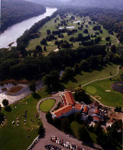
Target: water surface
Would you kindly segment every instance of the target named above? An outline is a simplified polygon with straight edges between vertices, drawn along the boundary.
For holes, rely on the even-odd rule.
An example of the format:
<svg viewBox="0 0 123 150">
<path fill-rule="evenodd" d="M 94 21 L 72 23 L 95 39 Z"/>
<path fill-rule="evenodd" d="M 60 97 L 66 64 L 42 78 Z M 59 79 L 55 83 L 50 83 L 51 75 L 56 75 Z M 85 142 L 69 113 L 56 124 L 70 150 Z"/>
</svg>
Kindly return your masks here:
<svg viewBox="0 0 123 150">
<path fill-rule="evenodd" d="M 48 16 L 50 16 L 58 9 L 54 8 L 46 8 L 46 12 L 44 14 L 34 17 L 31 18 L 23 21 L 12 26 L 7 29 L 1 34 L 0 35 L 0 48 L 8 48 L 8 45 L 13 42 L 15 43 L 11 46 L 16 46 L 16 42 L 17 38 L 18 38 L 23 34 L 25 30 L 29 29 L 32 25 L 41 20 L 47 17 Z"/>
</svg>

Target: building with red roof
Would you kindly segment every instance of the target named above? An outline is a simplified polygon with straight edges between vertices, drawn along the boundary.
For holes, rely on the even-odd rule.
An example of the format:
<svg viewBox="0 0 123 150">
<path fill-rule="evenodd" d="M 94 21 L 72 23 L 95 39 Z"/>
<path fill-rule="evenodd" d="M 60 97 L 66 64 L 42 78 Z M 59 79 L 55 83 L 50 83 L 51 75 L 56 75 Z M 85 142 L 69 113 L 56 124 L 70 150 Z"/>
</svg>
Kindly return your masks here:
<svg viewBox="0 0 123 150">
<path fill-rule="evenodd" d="M 83 113 L 88 113 L 89 108 L 86 106 L 84 106 L 83 111 Z"/>
<path fill-rule="evenodd" d="M 100 120 L 100 118 L 96 116 L 94 117 L 93 118 L 94 123 L 95 122 L 99 122 Z"/>
<path fill-rule="evenodd" d="M 66 117 L 76 112 L 81 112 L 82 108 L 82 105 L 80 104 L 76 104 L 73 96 L 71 92 L 69 91 L 65 91 L 62 96 L 61 95 L 62 101 L 64 106 L 63 107 L 58 109 L 59 110 L 54 110 L 56 111 L 52 112 L 52 117 L 55 118 L 56 117 L 57 118 Z"/>
<path fill-rule="evenodd" d="M 95 114 L 99 114 L 100 113 L 99 109 L 96 108 L 95 110 Z"/>
</svg>

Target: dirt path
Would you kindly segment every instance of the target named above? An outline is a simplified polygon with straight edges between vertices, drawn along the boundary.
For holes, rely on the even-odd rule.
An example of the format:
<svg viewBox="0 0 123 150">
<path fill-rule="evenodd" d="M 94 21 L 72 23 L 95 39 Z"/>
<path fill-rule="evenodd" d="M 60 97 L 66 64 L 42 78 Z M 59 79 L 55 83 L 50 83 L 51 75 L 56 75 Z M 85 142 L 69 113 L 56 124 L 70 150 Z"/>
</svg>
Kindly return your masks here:
<svg viewBox="0 0 123 150">
<path fill-rule="evenodd" d="M 108 79 L 115 77 L 119 74 L 119 67 L 121 66 L 117 66 L 117 73 L 115 75 L 103 78 L 94 80 L 87 83 L 81 86 L 82 87 L 83 87 L 97 81 L 100 81 Z M 108 108 L 113 109 L 115 109 L 115 107 L 108 106 L 103 104 L 96 98 L 88 93 L 87 94 L 101 105 Z"/>
<path fill-rule="evenodd" d="M 97 81 L 100 81 L 108 79 L 115 77 L 119 74 L 119 67 L 121 66 L 117 66 L 117 73 L 114 75 L 106 77 L 99 79 L 93 80 L 85 84 L 81 85 L 81 87 L 83 87 Z"/>
<path fill-rule="evenodd" d="M 77 145 L 81 147 L 82 148 L 84 148 L 84 150 L 94 150 L 94 148 L 91 148 L 87 146 L 82 145 L 82 141 L 77 140 L 77 139 L 72 137 L 69 135 L 62 132 L 56 128 L 52 125 L 48 123 L 46 117 L 45 118 L 45 113 L 40 110 L 39 107 L 42 101 L 46 100 L 47 99 L 55 99 L 56 101 L 56 102 L 52 109 L 51 110 L 51 111 L 54 110 L 54 109 L 61 100 L 61 97 L 57 96 L 55 96 L 51 97 L 45 98 L 39 101 L 37 105 L 37 109 L 40 117 L 42 121 L 43 125 L 45 129 L 45 137 L 39 140 L 39 142 L 34 146 L 33 150 L 41 150 L 39 149 L 43 150 L 45 149 L 44 146 L 48 144 L 52 144 L 57 146 L 63 149 L 64 150 L 69 150 L 66 148 L 62 147 L 62 146 L 51 142 L 50 138 L 52 137 L 50 136 L 55 136 L 60 138 L 66 141 L 70 141 L 69 142 Z M 95 146 L 100 149 L 101 149 L 101 147 L 97 145 L 92 145 Z"/>
<path fill-rule="evenodd" d="M 117 37 L 116 37 L 113 35 L 111 35 L 113 38 L 117 40 L 117 43 L 113 43 L 110 45 L 119 44 L 120 42 Z"/>
</svg>

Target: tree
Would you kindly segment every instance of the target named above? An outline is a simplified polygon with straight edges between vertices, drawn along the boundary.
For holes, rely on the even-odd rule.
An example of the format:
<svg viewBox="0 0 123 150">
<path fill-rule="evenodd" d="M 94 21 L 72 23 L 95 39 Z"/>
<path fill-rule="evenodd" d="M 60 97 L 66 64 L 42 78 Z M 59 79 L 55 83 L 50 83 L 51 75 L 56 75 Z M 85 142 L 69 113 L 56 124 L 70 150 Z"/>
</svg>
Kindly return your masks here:
<svg viewBox="0 0 123 150">
<path fill-rule="evenodd" d="M 94 132 L 97 134 L 99 134 L 100 131 L 102 131 L 101 123 L 100 122 L 98 123 L 94 126 Z"/>
<path fill-rule="evenodd" d="M 47 112 L 46 114 L 46 118 L 48 122 L 52 124 L 53 122 L 52 116 L 50 112 Z"/>
<path fill-rule="evenodd" d="M 3 120 L 4 122 L 4 115 L 1 111 L 0 114 L 0 124 L 1 124 Z"/>
<path fill-rule="evenodd" d="M 117 112 L 122 112 L 122 107 L 116 107 L 115 110 Z"/>
<path fill-rule="evenodd" d="M 40 45 L 38 45 L 37 44 L 36 49 L 38 52 L 42 52 L 42 49 Z"/>
<path fill-rule="evenodd" d="M 81 127 L 80 125 L 78 132 L 80 141 L 81 140 L 87 141 L 91 139 L 90 138 L 89 133 L 87 129 L 83 124 Z"/>
<path fill-rule="evenodd" d="M 110 37 L 106 37 L 105 39 L 106 41 L 110 41 Z"/>
<path fill-rule="evenodd" d="M 60 83 L 59 79 L 60 77 L 58 72 L 56 71 L 52 71 L 51 73 L 44 76 L 43 80 L 45 85 L 47 86 L 48 90 L 53 91 L 54 90 L 58 90 L 59 85 Z"/>
<path fill-rule="evenodd" d="M 70 133 L 70 122 L 68 118 L 63 118 L 61 121 L 61 127 L 63 131 L 68 133 L 69 131 Z"/>
<path fill-rule="evenodd" d="M 2 102 L 2 103 L 4 107 L 8 106 L 9 103 L 7 99 L 4 99 Z"/>
<path fill-rule="evenodd" d="M 34 94 L 36 91 L 36 86 L 35 82 L 33 82 L 29 84 L 30 92 L 31 90 Z"/>
<path fill-rule="evenodd" d="M 114 53 L 116 53 L 116 46 L 114 45 L 111 46 L 111 51 Z"/>
<path fill-rule="evenodd" d="M 77 87 L 75 90 L 75 92 L 74 96 L 76 101 L 82 102 L 82 101 L 86 103 L 87 104 L 91 103 L 90 97 L 89 97 L 81 87 Z"/>
<path fill-rule="evenodd" d="M 88 34 L 88 29 L 86 29 L 85 28 L 84 33 Z"/>
<path fill-rule="evenodd" d="M 44 51 L 47 51 L 46 46 L 44 46 Z"/>
<path fill-rule="evenodd" d="M 47 45 L 47 40 L 44 38 L 43 38 L 40 43 L 43 45 Z"/>
<path fill-rule="evenodd" d="M 82 121 L 81 120 L 81 114 L 82 113 L 78 112 L 74 114 L 74 119 L 78 122 Z"/>
<path fill-rule="evenodd" d="M 44 131 L 45 131 L 42 125 L 41 124 L 38 131 L 38 135 L 42 137 L 44 135 Z"/>
<path fill-rule="evenodd" d="M 49 30 L 47 30 L 47 35 L 51 34 L 51 31 Z"/>
<path fill-rule="evenodd" d="M 66 67 L 64 72 L 62 76 L 62 81 L 66 81 L 73 78 L 74 72 L 72 68 L 70 67 Z"/>
</svg>

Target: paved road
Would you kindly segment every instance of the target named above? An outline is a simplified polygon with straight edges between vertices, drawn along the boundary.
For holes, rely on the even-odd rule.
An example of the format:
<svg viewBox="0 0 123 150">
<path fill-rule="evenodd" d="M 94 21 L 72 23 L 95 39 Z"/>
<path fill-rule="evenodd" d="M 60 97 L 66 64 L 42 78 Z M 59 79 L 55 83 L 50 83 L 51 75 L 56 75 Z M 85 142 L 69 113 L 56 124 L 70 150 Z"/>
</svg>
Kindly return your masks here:
<svg viewBox="0 0 123 150">
<path fill-rule="evenodd" d="M 69 141 L 69 142 L 77 145 L 80 146 L 86 150 L 94 150 L 94 148 L 92 148 L 82 145 L 82 142 L 78 140 L 75 138 L 69 136 L 69 135 L 62 132 L 47 122 L 45 115 L 46 114 L 39 109 L 39 104 L 40 106 L 41 102 L 47 99 L 52 98 L 50 99 L 55 99 L 56 101 L 55 105 L 54 106 L 51 111 L 54 110 L 54 109 L 61 100 L 62 99 L 58 96 L 55 96 L 51 97 L 45 98 L 39 101 L 37 105 L 37 109 L 39 113 L 39 115 L 41 119 L 45 129 L 45 137 L 39 140 L 39 142 L 34 146 L 33 150 L 45 150 L 44 146 L 47 144 L 53 144 L 63 149 L 64 150 L 68 150 L 68 149 L 61 147 L 63 146 L 57 145 L 55 144 L 50 141 L 51 136 L 55 136 L 65 140 L 65 141 Z M 97 147 L 100 148 L 100 146 Z"/>
</svg>

